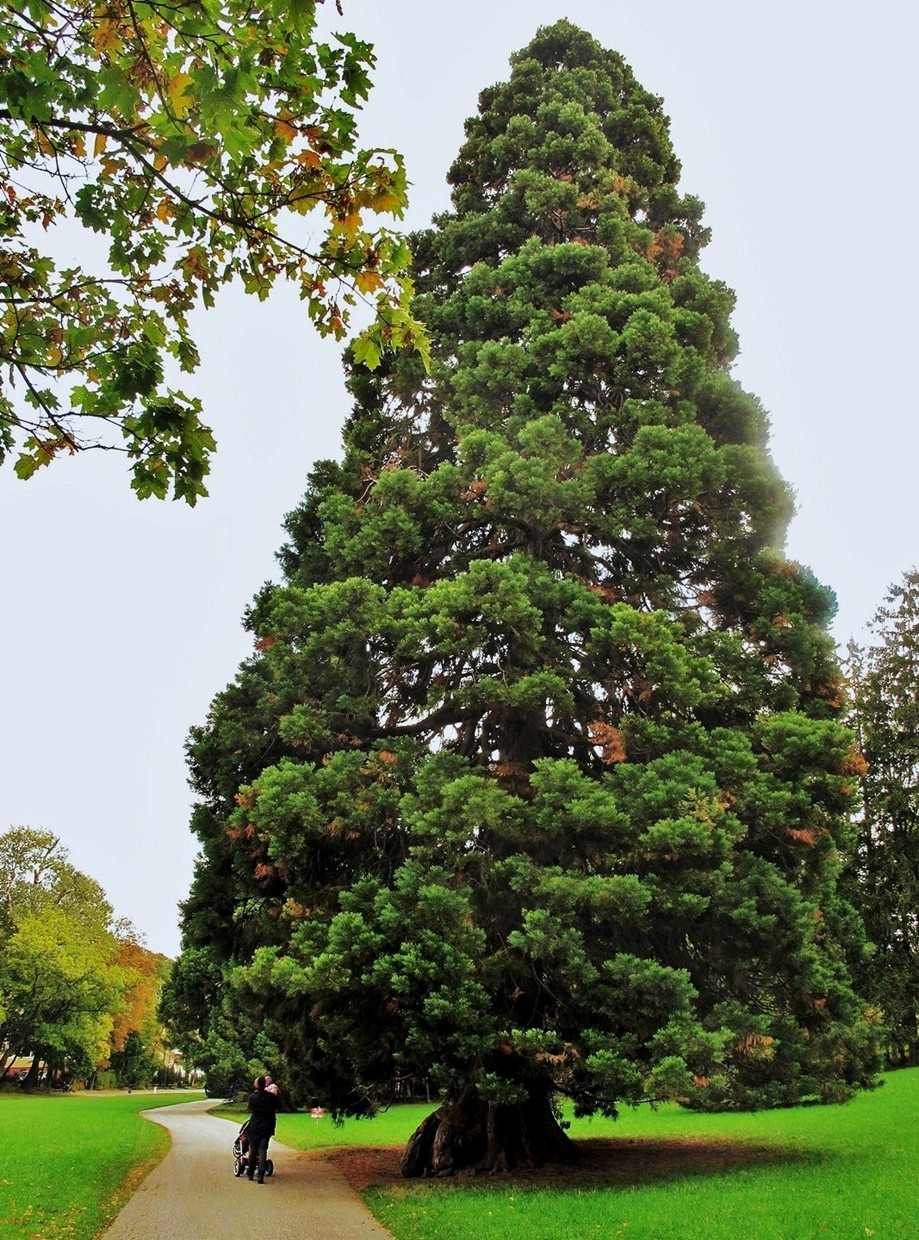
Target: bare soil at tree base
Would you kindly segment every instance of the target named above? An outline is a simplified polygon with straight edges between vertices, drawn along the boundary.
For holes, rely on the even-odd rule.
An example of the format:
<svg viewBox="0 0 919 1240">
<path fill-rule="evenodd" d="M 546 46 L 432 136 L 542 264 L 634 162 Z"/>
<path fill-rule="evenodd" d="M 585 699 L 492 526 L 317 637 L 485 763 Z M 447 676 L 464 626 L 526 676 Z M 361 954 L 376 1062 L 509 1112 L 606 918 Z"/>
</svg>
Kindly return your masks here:
<svg viewBox="0 0 919 1240">
<path fill-rule="evenodd" d="M 399 1167 L 403 1146 L 349 1147 L 323 1152 L 322 1156 L 335 1164 L 355 1191 L 418 1183 L 445 1184 L 475 1180 L 477 1184 L 497 1183 L 546 1188 L 551 1186 L 584 1188 L 633 1185 L 681 1176 L 717 1174 L 726 1171 L 789 1160 L 801 1156 L 800 1152 L 777 1147 L 727 1141 L 681 1139 L 661 1140 L 587 1138 L 574 1142 L 579 1156 L 575 1163 L 550 1165 L 538 1168 L 518 1168 L 510 1172 L 477 1176 L 472 1174 L 422 1181 L 404 1179 Z"/>
</svg>

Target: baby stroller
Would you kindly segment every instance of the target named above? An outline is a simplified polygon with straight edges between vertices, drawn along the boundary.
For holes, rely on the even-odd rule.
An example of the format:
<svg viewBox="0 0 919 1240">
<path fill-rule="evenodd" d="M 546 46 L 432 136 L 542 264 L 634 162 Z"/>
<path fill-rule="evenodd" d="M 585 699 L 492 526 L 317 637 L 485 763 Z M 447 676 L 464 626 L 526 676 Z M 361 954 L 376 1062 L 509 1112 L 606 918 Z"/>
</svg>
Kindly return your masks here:
<svg viewBox="0 0 919 1240">
<path fill-rule="evenodd" d="M 233 1167 L 233 1175 L 238 1178 L 248 1170 L 248 1162 L 250 1147 L 250 1143 L 247 1130 L 249 1123 L 248 1119 L 240 1129 L 234 1142 L 233 1149 L 234 1162 Z M 272 1177 L 274 1168 L 272 1158 L 266 1158 L 265 1173 L 267 1177 Z"/>
</svg>

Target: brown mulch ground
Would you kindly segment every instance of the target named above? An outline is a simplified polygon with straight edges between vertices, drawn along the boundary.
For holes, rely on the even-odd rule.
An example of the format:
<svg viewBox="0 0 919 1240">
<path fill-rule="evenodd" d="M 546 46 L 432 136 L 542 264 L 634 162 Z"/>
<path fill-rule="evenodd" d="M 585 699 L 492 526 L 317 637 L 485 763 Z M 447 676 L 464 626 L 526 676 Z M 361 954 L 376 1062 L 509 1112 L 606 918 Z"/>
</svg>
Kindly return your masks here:
<svg viewBox="0 0 919 1240">
<path fill-rule="evenodd" d="M 511 1173 L 480 1177 L 480 1183 L 512 1183 L 533 1187 L 567 1186 L 596 1187 L 641 1183 L 680 1175 L 709 1174 L 794 1158 L 794 1153 L 780 1148 L 704 1140 L 646 1140 L 591 1138 L 574 1142 L 580 1157 L 576 1163 L 533 1169 L 519 1169 Z M 403 1147 L 346 1147 L 323 1154 L 340 1169 L 354 1190 L 419 1183 L 402 1179 L 399 1167 Z M 424 1181 L 429 1184 L 451 1183 L 447 1179 Z"/>
</svg>

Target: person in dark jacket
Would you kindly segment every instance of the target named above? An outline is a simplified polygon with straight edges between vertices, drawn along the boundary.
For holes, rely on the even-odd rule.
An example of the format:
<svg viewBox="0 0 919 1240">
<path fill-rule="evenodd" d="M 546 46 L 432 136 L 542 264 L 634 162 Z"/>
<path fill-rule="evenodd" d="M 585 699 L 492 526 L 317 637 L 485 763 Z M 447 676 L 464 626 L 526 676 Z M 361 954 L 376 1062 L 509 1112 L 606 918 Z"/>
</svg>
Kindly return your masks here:
<svg viewBox="0 0 919 1240">
<path fill-rule="evenodd" d="M 247 1177 L 251 1181 L 257 1170 L 257 1183 L 264 1183 L 267 1154 L 270 1138 L 275 1134 L 278 1100 L 277 1095 L 267 1090 L 265 1077 L 257 1077 L 254 1083 L 254 1089 L 248 1100 L 248 1108 L 250 1115 L 247 1130 L 250 1144 L 247 1171 Z"/>
</svg>

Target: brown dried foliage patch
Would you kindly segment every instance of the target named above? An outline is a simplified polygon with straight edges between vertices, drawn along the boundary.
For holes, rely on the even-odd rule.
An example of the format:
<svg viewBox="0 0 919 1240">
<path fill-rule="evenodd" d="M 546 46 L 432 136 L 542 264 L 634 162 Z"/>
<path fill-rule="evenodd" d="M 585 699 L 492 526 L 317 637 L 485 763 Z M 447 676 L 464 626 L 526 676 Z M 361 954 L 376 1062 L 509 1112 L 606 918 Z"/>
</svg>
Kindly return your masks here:
<svg viewBox="0 0 919 1240">
<path fill-rule="evenodd" d="M 625 761 L 627 756 L 621 731 L 617 728 L 599 721 L 595 721 L 590 724 L 589 731 L 591 743 L 596 747 L 601 749 L 601 760 L 604 764 L 611 765 Z"/>
</svg>

